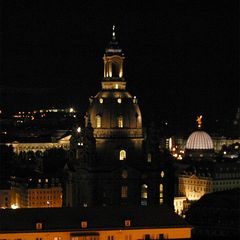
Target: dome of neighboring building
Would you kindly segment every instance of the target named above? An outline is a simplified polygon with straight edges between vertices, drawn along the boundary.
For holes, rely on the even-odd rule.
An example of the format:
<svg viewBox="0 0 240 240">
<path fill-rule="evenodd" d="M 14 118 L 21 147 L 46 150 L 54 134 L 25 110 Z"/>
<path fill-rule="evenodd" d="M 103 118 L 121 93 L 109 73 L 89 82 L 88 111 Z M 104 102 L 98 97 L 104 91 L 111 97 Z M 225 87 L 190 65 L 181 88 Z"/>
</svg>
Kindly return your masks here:
<svg viewBox="0 0 240 240">
<path fill-rule="evenodd" d="M 214 156 L 214 149 L 213 142 L 209 134 L 202 130 L 201 131 L 202 125 L 202 115 L 198 117 L 197 116 L 198 130 L 193 132 L 188 138 L 185 147 L 185 156 L 197 159 L 212 159 Z"/>
<path fill-rule="evenodd" d="M 209 134 L 204 131 L 195 131 L 189 136 L 186 145 L 185 149 L 198 150 L 209 150 L 214 148 L 213 146 L 213 142 Z"/>
</svg>

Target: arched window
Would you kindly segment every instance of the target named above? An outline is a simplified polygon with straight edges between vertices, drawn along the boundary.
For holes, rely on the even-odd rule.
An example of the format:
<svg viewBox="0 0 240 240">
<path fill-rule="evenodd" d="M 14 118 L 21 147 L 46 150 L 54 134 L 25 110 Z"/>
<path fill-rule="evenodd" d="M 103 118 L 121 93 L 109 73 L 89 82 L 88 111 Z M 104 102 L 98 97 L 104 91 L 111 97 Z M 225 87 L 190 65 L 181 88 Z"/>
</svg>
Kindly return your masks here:
<svg viewBox="0 0 240 240">
<path fill-rule="evenodd" d="M 102 116 L 98 115 L 96 117 L 96 126 L 97 128 L 101 128 L 101 117 Z"/>
<path fill-rule="evenodd" d="M 144 183 L 141 187 L 141 205 L 146 206 L 147 205 L 148 191 L 148 186 L 145 184 Z"/>
<path fill-rule="evenodd" d="M 120 150 L 119 155 L 119 160 L 125 160 L 126 158 L 126 151 L 124 150 Z"/>
<path fill-rule="evenodd" d="M 163 196 L 164 198 L 163 193 L 163 184 L 160 184 L 159 187 L 159 200 L 160 204 L 163 204 Z"/>
<path fill-rule="evenodd" d="M 128 173 L 127 170 L 123 170 L 122 173 L 122 178 L 126 179 L 128 177 Z"/>
<path fill-rule="evenodd" d="M 151 162 L 152 161 L 152 157 L 151 153 L 148 153 L 147 156 L 147 162 Z"/>
<path fill-rule="evenodd" d="M 121 198 L 127 198 L 128 196 L 128 187 L 126 186 L 122 186 L 121 189 Z"/>
<path fill-rule="evenodd" d="M 118 118 L 118 126 L 119 128 L 123 128 L 123 117 L 121 114 Z"/>
<path fill-rule="evenodd" d="M 115 62 L 112 62 L 112 77 L 119 77 L 119 63 Z"/>
</svg>

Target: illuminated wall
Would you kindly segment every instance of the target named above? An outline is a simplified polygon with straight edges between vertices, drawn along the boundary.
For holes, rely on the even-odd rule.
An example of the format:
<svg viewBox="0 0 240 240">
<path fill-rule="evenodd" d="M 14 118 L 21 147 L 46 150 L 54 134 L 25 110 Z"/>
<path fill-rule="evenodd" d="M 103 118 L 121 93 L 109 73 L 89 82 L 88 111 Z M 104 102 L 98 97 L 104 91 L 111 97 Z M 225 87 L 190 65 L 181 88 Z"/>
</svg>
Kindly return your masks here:
<svg viewBox="0 0 240 240">
<path fill-rule="evenodd" d="M 8 189 L 1 189 L 0 192 L 0 208 L 10 208 L 14 209 L 18 208 L 27 207 L 27 194 L 26 190 L 20 187 L 16 187 L 12 186 Z"/>
<path fill-rule="evenodd" d="M 212 180 L 211 178 L 203 177 L 198 177 L 194 174 L 190 176 L 186 175 L 183 175 L 179 176 L 179 195 L 182 196 L 186 196 L 187 199 L 191 201 L 196 201 L 200 199 L 204 194 L 212 192 Z"/>
<path fill-rule="evenodd" d="M 107 240 L 119 240 L 119 239 L 123 240 L 127 239 L 130 240 L 140 239 L 138 240 L 145 239 L 158 239 L 162 238 L 177 239 L 191 239 L 191 227 L 184 227 L 180 228 L 176 227 L 172 228 L 146 228 L 148 227 L 140 229 L 127 229 L 121 228 L 109 230 L 102 230 L 86 231 L 88 230 L 82 231 L 60 231 L 62 230 L 56 231 L 35 231 L 37 230 L 23 232 L 13 233 L 0 233 L 0 239 L 17 240 L 15 239 L 22 240 L 26 240 L 39 239 L 43 240 L 47 239 L 58 240 Z"/>
<path fill-rule="evenodd" d="M 40 188 L 28 189 L 28 207 L 33 208 L 37 208 L 58 207 L 62 207 L 62 187 L 47 187 L 45 188 Z"/>
</svg>

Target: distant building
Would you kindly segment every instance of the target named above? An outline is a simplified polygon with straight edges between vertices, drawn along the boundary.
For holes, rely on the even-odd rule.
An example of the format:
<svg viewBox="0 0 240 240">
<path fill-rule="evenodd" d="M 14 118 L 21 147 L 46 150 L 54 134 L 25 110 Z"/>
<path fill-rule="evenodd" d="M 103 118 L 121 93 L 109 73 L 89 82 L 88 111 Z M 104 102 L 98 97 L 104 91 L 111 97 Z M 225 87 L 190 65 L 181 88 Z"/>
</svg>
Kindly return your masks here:
<svg viewBox="0 0 240 240">
<path fill-rule="evenodd" d="M 31 239 L 78 240 L 90 239 L 95 240 L 110 240 L 125 239 L 132 240 L 137 239 L 142 240 L 157 239 L 191 239 L 191 232 L 192 228 L 188 223 L 166 206 L 144 207 L 116 207 L 82 208 L 69 208 L 29 209 L 7 210 L 0 210 L 0 239 L 6 239 L 10 240 L 21 239 L 29 240 Z"/>
<path fill-rule="evenodd" d="M 213 162 L 201 163 L 199 162 L 186 169 L 178 175 L 178 192 L 177 197 L 186 197 L 186 201 L 184 202 L 183 207 L 181 214 L 183 214 L 192 203 L 197 201 L 205 195 L 209 193 L 240 188 L 240 162 Z M 175 211 L 176 209 L 180 210 L 175 205 Z"/>
<path fill-rule="evenodd" d="M 35 153 L 42 153 L 46 151 L 47 150 L 54 148 L 62 148 L 66 150 L 69 150 L 70 142 L 69 144 L 70 135 L 66 135 L 68 136 L 64 136 L 58 139 L 52 138 L 45 139 L 41 139 L 40 137 L 33 139 L 34 138 L 29 139 L 25 139 L 24 142 L 16 141 L 15 141 L 7 145 L 12 145 L 14 152 L 17 154 L 32 152 Z"/>
<path fill-rule="evenodd" d="M 4 209 L 6 208 L 10 208 L 14 209 L 19 208 L 24 208 L 28 207 L 27 190 L 26 184 L 24 184 L 20 182 L 15 181 L 15 179 L 12 179 L 12 181 L 8 181 L 1 185 L 0 188 L 0 208 Z"/>
<path fill-rule="evenodd" d="M 187 201 L 187 198 L 184 196 L 177 196 L 179 197 L 174 197 L 174 208 L 175 212 L 179 215 L 184 216 L 184 210 L 187 209 L 185 205 L 186 205 Z"/>
<path fill-rule="evenodd" d="M 27 189 L 28 193 L 28 207 L 31 208 L 47 208 L 62 207 L 63 201 L 63 190 L 59 181 L 60 180 L 54 179 L 39 179 L 38 178 L 37 183 L 31 183 Z"/>
</svg>

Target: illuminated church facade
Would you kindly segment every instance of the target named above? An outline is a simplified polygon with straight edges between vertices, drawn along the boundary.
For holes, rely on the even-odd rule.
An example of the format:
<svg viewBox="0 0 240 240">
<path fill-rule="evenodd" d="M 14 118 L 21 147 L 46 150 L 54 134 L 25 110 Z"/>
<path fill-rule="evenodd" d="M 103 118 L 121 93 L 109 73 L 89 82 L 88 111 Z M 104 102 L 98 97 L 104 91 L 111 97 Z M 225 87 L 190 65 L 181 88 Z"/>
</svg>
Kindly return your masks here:
<svg viewBox="0 0 240 240">
<path fill-rule="evenodd" d="M 95 96 L 90 98 L 90 102 L 85 117 L 85 127 L 76 126 L 72 132 L 72 136 L 70 140 L 70 162 L 65 166 L 66 181 L 65 188 L 66 196 L 64 205 L 68 206 L 92 206 L 99 205 L 103 206 L 112 205 L 156 205 L 167 204 L 173 206 L 174 179 L 170 155 L 160 153 L 156 134 L 152 126 L 146 132 L 142 125 L 142 117 L 140 108 L 136 97 L 131 95 L 127 90 L 124 75 L 124 62 L 125 56 L 116 39 L 115 31 L 113 26 L 112 38 L 106 49 L 103 57 L 104 67 L 104 75 L 101 84 L 101 89 Z"/>
</svg>

